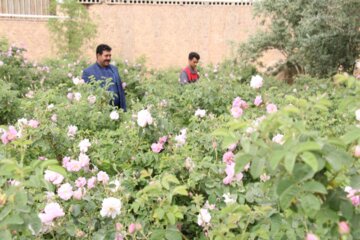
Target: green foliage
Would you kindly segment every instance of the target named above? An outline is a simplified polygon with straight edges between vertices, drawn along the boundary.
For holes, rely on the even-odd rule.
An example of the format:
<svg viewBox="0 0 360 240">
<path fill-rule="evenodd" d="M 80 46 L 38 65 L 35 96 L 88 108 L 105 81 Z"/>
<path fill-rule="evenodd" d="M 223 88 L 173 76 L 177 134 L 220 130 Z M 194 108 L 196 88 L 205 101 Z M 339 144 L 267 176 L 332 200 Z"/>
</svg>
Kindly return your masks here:
<svg viewBox="0 0 360 240">
<path fill-rule="evenodd" d="M 347 70 L 351 70 L 356 59 L 360 53 L 360 18 L 356 11 L 360 6 L 359 0 L 343 0 L 339 1 L 335 0 L 321 0 L 317 1 L 309 0 L 297 0 L 293 1 L 279 0 L 262 0 L 255 3 L 255 12 L 257 16 L 265 17 L 264 23 L 266 30 L 259 32 L 250 38 L 248 43 L 242 45 L 239 50 L 241 57 L 254 60 L 258 58 L 265 50 L 272 49 L 278 49 L 286 58 L 288 63 L 297 67 L 297 71 L 319 76 L 328 76 L 334 73 L 341 64 Z"/>
<path fill-rule="evenodd" d="M 265 78 L 261 89 L 251 89 L 249 82 L 255 70 L 250 66 L 239 66 L 237 62 L 228 61 L 216 66 L 200 66 L 201 79 L 197 83 L 182 86 L 178 82 L 179 70 L 147 71 L 142 61 L 133 64 L 123 61 L 116 61 L 122 80 L 127 83 L 125 90 L 129 107 L 126 113 L 117 110 L 120 119 L 112 120 L 109 113 L 116 109 L 109 105 L 110 96 L 98 83 L 80 84 L 73 80 L 87 64 L 65 60 L 48 60 L 49 72 L 41 75 L 45 80 L 33 86 L 33 98 L 19 98 L 17 117 L 9 120 L 19 133 L 12 141 L 0 145 L 0 230 L 2 239 L 113 239 L 120 234 L 126 239 L 304 239 L 307 232 L 313 232 L 323 239 L 341 239 L 337 226 L 339 221 L 347 221 L 352 229 L 346 239 L 359 239 L 359 207 L 353 206 L 344 189 L 347 185 L 359 189 L 360 165 L 353 153 L 355 146 L 360 144 L 360 132 L 354 112 L 360 108 L 360 83 L 347 75 L 337 75 L 330 79 L 318 79 L 303 75 L 292 85 L 285 85 L 271 78 Z M 65 201 L 58 195 L 60 186 L 44 180 L 45 170 L 54 171 L 64 176 L 62 183 L 68 183 L 76 190 L 78 177 L 97 178 L 98 171 L 105 171 L 111 176 L 108 183 L 97 182 L 93 188 L 83 187 L 85 194 L 81 200 L 73 197 Z M 86 138 L 91 144 L 86 154 L 90 160 L 90 165 L 77 171 L 69 171 L 63 161 L 66 155 L 73 161 L 80 159 L 79 143 Z M 234 173 L 242 173 L 242 178 L 225 185 L 224 178 L 228 175 L 222 157 L 231 144 L 236 144 L 234 152 Z M 66 215 L 54 219 L 51 226 L 41 222 L 38 215 L 50 201 L 58 203 Z M 121 213 L 113 218 L 101 216 L 102 200 L 111 197 L 121 199 Z M 249 104 L 240 118 L 234 119 L 229 112 L 237 95 Z M 147 108 L 154 122 L 145 128 L 137 124 L 137 112 Z M 199 211 L 207 207 L 211 217 L 210 224 L 199 226 Z M 153 152 L 151 146 L 164 136 L 168 137 L 160 153 Z M 176 137 L 184 127 L 186 131 L 186 143 L 180 146 Z M 39 126 L 33 127 L 16 118 L 37 119 Z M 278 111 L 270 114 L 265 110 L 268 103 L 277 104 Z M 131 223 L 142 224 L 133 234 L 127 231 Z M 68 134 L 70 124 L 79 128 L 73 137 Z M 257 107 L 253 103 L 256 96 L 262 96 L 263 104 Z M 197 109 L 207 110 L 204 117 L 193 116 Z M 277 143 L 272 140 L 278 134 L 284 134 L 283 142 Z M 9 99 L 17 93 L 9 91 L 4 96 Z M 2 137 L 9 126 L 1 126 Z M 9 117 L 14 112 L 7 107 Z M 12 88 L 8 82 L 3 88 Z M 95 97 L 95 102 L 88 101 Z"/>
<path fill-rule="evenodd" d="M 62 19 L 49 19 L 48 26 L 53 35 L 54 42 L 58 49 L 60 54 L 65 57 L 72 59 L 77 59 L 81 54 L 80 50 L 84 43 L 85 43 L 96 35 L 96 26 L 91 19 L 85 7 L 76 0 L 64 0 L 59 6 L 60 14 L 65 17 Z"/>
</svg>

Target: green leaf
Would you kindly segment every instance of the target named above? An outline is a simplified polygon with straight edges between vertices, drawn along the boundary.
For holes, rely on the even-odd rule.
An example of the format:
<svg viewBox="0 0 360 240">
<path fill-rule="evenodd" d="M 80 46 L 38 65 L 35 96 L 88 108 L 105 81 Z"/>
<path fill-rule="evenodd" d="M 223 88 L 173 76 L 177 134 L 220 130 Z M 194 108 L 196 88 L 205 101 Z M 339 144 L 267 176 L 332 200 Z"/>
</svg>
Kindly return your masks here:
<svg viewBox="0 0 360 240">
<path fill-rule="evenodd" d="M 178 195 L 176 194 L 181 195 L 187 196 L 188 194 L 187 189 L 186 191 L 186 186 L 178 186 L 174 188 L 172 192 L 173 195 Z"/>
<path fill-rule="evenodd" d="M 316 157 L 313 153 L 309 152 L 304 152 L 301 156 L 302 160 L 312 168 L 314 172 L 317 172 L 319 167 L 318 164 L 317 158 Z"/>
<path fill-rule="evenodd" d="M 336 171 L 340 171 L 343 167 L 351 165 L 353 161 L 352 157 L 346 152 L 344 150 L 336 148 L 333 146 L 328 144 L 324 146 L 323 150 L 325 154 L 325 158 L 332 168 Z"/>
<path fill-rule="evenodd" d="M 12 213 L 12 215 L 8 215 L 0 224 L 1 227 L 8 225 L 20 225 L 24 223 L 24 221 L 20 216 L 18 213 Z"/>
<path fill-rule="evenodd" d="M 360 175 L 354 175 L 356 176 L 352 176 L 351 179 L 350 186 L 355 189 L 360 189 Z"/>
<path fill-rule="evenodd" d="M 296 185 L 292 185 L 285 190 L 284 190 L 280 196 L 280 207 L 285 210 L 286 209 L 289 207 L 292 201 L 299 193 L 299 187 Z"/>
<path fill-rule="evenodd" d="M 58 173 L 65 177 L 67 176 L 67 172 L 66 171 L 63 167 L 56 165 L 50 165 L 49 167 L 48 165 L 48 170 L 50 170 Z"/>
<path fill-rule="evenodd" d="M 284 164 L 285 168 L 288 172 L 289 174 L 293 174 L 292 173 L 295 163 L 297 154 L 296 156 L 296 154 L 292 152 L 288 152 L 285 156 Z"/>
<path fill-rule="evenodd" d="M 7 215 L 8 217 L 8 215 L 11 211 L 12 210 L 10 206 L 7 206 L 1 210 L 0 215 L 0 221 L 2 221 Z"/>
<path fill-rule="evenodd" d="M 305 183 L 303 187 L 304 189 L 304 191 L 316 193 L 320 193 L 325 194 L 327 193 L 327 191 L 323 184 L 314 180 L 312 180 L 310 181 Z"/>
<path fill-rule="evenodd" d="M 294 151 L 298 154 L 302 152 L 309 151 L 319 151 L 321 150 L 321 146 L 317 143 L 316 142 L 308 141 L 309 142 L 304 142 L 297 144 L 295 148 L 294 147 Z"/>
<path fill-rule="evenodd" d="M 12 240 L 12 238 L 11 234 L 9 230 L 1 230 L 0 233 L 0 239 L 3 240 Z"/>
<path fill-rule="evenodd" d="M 176 221 L 174 214 L 171 212 L 167 212 L 166 215 L 168 220 L 171 225 L 173 225 L 177 222 Z"/>
<path fill-rule="evenodd" d="M 153 216 L 155 218 L 159 219 L 159 220 L 163 219 L 164 215 L 165 215 L 165 211 L 161 208 L 156 208 L 158 209 L 155 209 Z"/>
<path fill-rule="evenodd" d="M 270 154 L 269 159 L 270 166 L 272 170 L 275 170 L 280 162 L 284 157 L 286 152 L 282 150 L 276 150 L 274 151 Z"/>
<path fill-rule="evenodd" d="M 266 162 L 264 158 L 255 158 L 252 162 L 250 170 L 250 172 L 253 178 L 257 178 L 263 173 L 265 166 L 265 164 Z"/>
<path fill-rule="evenodd" d="M 355 141 L 360 139 L 360 128 L 356 127 L 352 127 L 346 134 L 341 137 L 342 140 L 347 144 L 349 144 Z"/>
<path fill-rule="evenodd" d="M 182 235 L 177 228 L 173 226 L 174 227 L 170 227 L 166 229 L 165 238 L 168 240 L 182 240 Z"/>
<path fill-rule="evenodd" d="M 161 229 L 156 229 L 156 231 L 155 229 L 151 235 L 150 240 L 155 240 L 164 239 L 165 237 L 165 232 L 166 234 L 165 230 Z"/>
<path fill-rule="evenodd" d="M 308 194 L 306 195 L 301 197 L 300 200 L 300 204 L 304 212 L 310 217 L 314 217 L 319 210 L 320 210 L 321 204 L 320 200 L 315 196 L 312 194 Z"/>
<path fill-rule="evenodd" d="M 242 172 L 247 163 L 248 164 L 253 158 L 253 156 L 249 154 L 241 154 L 239 153 L 235 155 L 235 164 L 236 162 L 235 168 L 235 172 L 237 173 Z"/>
</svg>

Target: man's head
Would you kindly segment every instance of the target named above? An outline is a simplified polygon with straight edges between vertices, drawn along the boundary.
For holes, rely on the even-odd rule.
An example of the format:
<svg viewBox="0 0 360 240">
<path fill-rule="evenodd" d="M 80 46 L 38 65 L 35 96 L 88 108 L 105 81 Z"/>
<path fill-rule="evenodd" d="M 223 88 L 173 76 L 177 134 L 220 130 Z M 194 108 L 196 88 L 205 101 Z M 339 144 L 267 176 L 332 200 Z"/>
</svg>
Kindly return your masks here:
<svg viewBox="0 0 360 240">
<path fill-rule="evenodd" d="M 200 59 L 200 55 L 198 53 L 194 52 L 190 52 L 188 58 L 189 62 L 189 66 L 193 69 L 196 69 L 198 63 Z"/>
<path fill-rule="evenodd" d="M 97 61 L 102 67 L 106 67 L 110 65 L 111 57 L 111 47 L 105 44 L 101 44 L 97 46 L 96 51 L 96 57 Z"/>
</svg>

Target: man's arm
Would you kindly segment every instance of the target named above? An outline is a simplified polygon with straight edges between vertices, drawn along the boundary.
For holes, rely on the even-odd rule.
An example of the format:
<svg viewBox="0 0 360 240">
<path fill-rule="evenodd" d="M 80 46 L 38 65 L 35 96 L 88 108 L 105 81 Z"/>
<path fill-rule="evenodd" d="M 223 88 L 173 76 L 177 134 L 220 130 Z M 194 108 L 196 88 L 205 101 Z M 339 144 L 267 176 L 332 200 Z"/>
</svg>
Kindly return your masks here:
<svg viewBox="0 0 360 240">
<path fill-rule="evenodd" d="M 122 84 L 121 76 L 120 75 L 117 67 L 115 67 L 116 72 L 119 78 L 119 92 L 120 96 L 119 97 L 120 103 L 120 107 L 126 112 L 127 109 L 126 102 L 125 94 Z"/>
<path fill-rule="evenodd" d="M 183 84 L 187 84 L 189 82 L 188 77 L 185 71 L 182 71 L 180 75 L 180 83 Z"/>
<path fill-rule="evenodd" d="M 83 70 L 82 79 L 87 83 L 91 81 L 90 76 L 91 76 L 87 69 L 85 69 Z"/>
</svg>

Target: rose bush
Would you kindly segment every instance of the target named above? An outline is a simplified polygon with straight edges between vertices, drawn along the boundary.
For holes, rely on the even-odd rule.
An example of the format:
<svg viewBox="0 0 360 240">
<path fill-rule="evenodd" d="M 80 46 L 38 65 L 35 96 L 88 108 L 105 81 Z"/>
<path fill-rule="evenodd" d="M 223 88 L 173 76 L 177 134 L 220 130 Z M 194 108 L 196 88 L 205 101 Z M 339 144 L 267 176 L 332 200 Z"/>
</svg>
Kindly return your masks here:
<svg viewBox="0 0 360 240">
<path fill-rule="evenodd" d="M 31 97 L 19 96 L 19 114 L 0 127 L 0 239 L 9 239 L 223 239 L 359 239 L 360 167 L 358 160 L 360 140 L 360 123 L 358 119 L 360 83 L 347 76 L 336 76 L 332 79 L 314 79 L 303 75 L 292 85 L 285 85 L 270 78 L 258 75 L 250 69 L 238 68 L 234 62 L 213 66 L 200 67 L 201 79 L 198 83 L 182 86 L 177 82 L 179 71 L 147 71 L 140 63 L 132 64 L 126 61 L 117 61 L 126 86 L 125 90 L 130 107 L 127 113 L 109 106 L 110 95 L 95 82 L 83 84 L 80 78 L 82 62 L 68 64 L 60 60 L 48 62 L 50 69 L 46 76 L 48 80 L 33 87 Z"/>
</svg>

